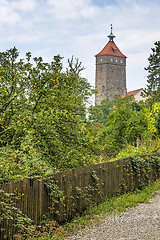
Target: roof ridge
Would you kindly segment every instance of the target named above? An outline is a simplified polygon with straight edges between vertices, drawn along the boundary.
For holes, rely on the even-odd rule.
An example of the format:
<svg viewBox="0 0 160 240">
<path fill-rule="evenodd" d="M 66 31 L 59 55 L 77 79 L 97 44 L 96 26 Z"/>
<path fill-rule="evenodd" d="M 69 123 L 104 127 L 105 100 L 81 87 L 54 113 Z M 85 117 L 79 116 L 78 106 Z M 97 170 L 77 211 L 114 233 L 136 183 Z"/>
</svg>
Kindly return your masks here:
<svg viewBox="0 0 160 240">
<path fill-rule="evenodd" d="M 143 89 L 144 88 L 141 88 L 127 92 L 127 94 L 130 93 L 137 92 Z"/>
</svg>

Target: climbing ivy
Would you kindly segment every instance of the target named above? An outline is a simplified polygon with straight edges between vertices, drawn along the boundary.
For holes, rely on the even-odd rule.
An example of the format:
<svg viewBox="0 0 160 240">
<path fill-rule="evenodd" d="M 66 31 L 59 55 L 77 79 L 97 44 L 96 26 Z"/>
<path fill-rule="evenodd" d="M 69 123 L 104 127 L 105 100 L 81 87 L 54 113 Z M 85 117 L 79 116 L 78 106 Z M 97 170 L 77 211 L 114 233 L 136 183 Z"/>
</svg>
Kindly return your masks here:
<svg viewBox="0 0 160 240">
<path fill-rule="evenodd" d="M 12 224 L 18 232 L 23 233 L 24 236 L 27 231 L 28 227 L 30 226 L 33 221 L 25 215 L 22 212 L 17 206 L 16 208 L 15 200 L 19 200 L 21 197 L 21 195 L 18 195 L 14 193 L 8 193 L 3 190 L 0 190 L 0 200 L 1 198 L 0 205 L 0 232 L 2 235 L 4 239 L 12 239 L 13 235 L 12 234 L 12 229 L 8 226 Z M 7 231 L 7 236 L 6 233 L 6 229 Z"/>
<path fill-rule="evenodd" d="M 134 156 L 129 159 L 132 159 L 128 162 L 127 160 L 124 164 L 123 167 L 123 177 L 120 185 L 117 191 L 117 192 L 122 193 L 124 193 L 128 191 L 128 189 L 132 190 L 136 190 L 134 189 L 137 188 L 141 189 L 152 181 L 158 179 L 160 176 L 160 156 L 153 155 L 150 155 L 146 156 Z M 129 186 L 129 184 L 135 185 L 133 186 Z"/>
</svg>

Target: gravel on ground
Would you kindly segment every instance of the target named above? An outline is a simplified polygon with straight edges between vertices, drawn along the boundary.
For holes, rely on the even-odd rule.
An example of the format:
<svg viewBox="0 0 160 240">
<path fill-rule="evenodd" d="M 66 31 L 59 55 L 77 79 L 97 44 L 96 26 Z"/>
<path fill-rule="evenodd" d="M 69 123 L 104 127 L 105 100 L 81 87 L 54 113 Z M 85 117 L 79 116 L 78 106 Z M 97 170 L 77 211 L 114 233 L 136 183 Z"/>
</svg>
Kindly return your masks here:
<svg viewBox="0 0 160 240">
<path fill-rule="evenodd" d="M 109 216 L 102 216 L 100 222 L 95 225 L 88 226 L 81 231 L 74 235 L 67 237 L 66 240 L 160 240 L 160 193 L 158 193 L 151 199 L 149 204 L 143 203 L 138 205 L 134 208 L 129 209 L 128 211 L 123 213 Z"/>
</svg>

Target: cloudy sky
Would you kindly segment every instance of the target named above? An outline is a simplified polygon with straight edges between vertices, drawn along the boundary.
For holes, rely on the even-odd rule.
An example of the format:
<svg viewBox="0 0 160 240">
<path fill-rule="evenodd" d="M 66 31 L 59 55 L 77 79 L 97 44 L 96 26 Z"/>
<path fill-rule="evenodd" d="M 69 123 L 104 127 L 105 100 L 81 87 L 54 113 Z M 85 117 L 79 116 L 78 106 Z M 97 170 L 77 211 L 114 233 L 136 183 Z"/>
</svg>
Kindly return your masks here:
<svg viewBox="0 0 160 240">
<path fill-rule="evenodd" d="M 85 68 L 82 75 L 88 79 L 93 87 L 95 84 L 95 55 L 101 51 L 108 41 L 108 35 L 110 32 L 110 24 L 113 24 L 113 33 L 116 35 L 115 42 L 119 48 L 127 57 L 127 87 L 128 91 L 137 89 L 146 86 L 147 72 L 143 68 L 148 66 L 148 59 L 151 49 L 156 41 L 160 40 L 160 0 L 0 0 L 0 51 L 4 51 L 15 46 L 19 50 L 21 58 L 24 58 L 26 52 L 31 51 L 33 56 L 40 56 L 46 61 L 51 61 L 53 56 L 59 54 L 64 58 L 64 67 L 68 58 L 72 57 L 79 58 Z"/>
</svg>

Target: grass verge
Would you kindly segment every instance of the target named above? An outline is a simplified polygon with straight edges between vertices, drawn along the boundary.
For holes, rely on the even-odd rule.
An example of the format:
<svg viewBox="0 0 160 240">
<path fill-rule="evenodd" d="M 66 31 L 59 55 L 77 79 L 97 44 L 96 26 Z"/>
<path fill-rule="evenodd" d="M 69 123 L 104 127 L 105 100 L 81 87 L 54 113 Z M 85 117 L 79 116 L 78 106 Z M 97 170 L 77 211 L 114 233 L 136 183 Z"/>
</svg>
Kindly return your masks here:
<svg viewBox="0 0 160 240">
<path fill-rule="evenodd" d="M 55 222 L 53 221 L 46 223 L 52 225 L 45 231 L 39 235 L 37 232 L 27 239 L 52 240 L 62 240 L 66 238 L 67 236 L 75 233 L 79 230 L 81 230 L 86 226 L 100 223 L 103 216 L 117 214 L 124 212 L 129 210 L 129 208 L 137 206 L 137 204 L 142 203 L 149 203 L 149 199 L 153 197 L 160 189 L 160 179 L 146 187 L 141 190 L 138 190 L 138 189 L 133 192 L 129 192 L 122 195 L 116 196 L 109 199 L 105 199 L 103 202 L 96 206 L 92 206 L 80 215 L 71 220 L 72 221 L 67 222 L 63 225 L 55 226 Z M 37 237 L 33 236 L 38 236 L 38 239 Z"/>
</svg>

